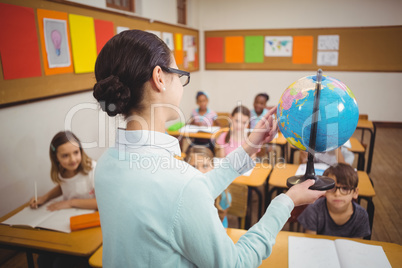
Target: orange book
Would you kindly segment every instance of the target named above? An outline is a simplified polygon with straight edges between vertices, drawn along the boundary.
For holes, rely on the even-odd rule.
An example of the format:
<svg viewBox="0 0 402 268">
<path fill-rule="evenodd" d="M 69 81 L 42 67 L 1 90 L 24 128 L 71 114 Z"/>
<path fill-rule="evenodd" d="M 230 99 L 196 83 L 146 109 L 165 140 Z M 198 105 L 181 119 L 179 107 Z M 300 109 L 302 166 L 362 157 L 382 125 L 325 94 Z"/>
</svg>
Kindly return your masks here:
<svg viewBox="0 0 402 268">
<path fill-rule="evenodd" d="M 100 225 L 100 220 L 99 213 L 97 210 L 97 212 L 86 214 L 71 217 L 70 220 L 70 225 L 71 231 L 81 230 L 82 229 L 101 226 Z"/>
</svg>

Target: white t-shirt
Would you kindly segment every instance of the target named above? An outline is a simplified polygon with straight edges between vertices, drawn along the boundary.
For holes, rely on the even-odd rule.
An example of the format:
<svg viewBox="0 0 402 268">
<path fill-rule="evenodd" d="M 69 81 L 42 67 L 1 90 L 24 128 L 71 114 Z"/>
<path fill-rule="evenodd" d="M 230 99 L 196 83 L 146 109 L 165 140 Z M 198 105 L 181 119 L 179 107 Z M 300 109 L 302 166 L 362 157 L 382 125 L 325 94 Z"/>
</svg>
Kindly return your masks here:
<svg viewBox="0 0 402 268">
<path fill-rule="evenodd" d="M 77 173 L 74 177 L 68 178 L 62 178 L 59 173 L 59 177 L 61 181 L 60 185 L 62 190 L 63 200 L 78 199 L 90 199 L 95 198 L 94 183 L 94 173 L 96 162 L 92 160 L 92 170 L 86 175 L 81 172 Z"/>
</svg>

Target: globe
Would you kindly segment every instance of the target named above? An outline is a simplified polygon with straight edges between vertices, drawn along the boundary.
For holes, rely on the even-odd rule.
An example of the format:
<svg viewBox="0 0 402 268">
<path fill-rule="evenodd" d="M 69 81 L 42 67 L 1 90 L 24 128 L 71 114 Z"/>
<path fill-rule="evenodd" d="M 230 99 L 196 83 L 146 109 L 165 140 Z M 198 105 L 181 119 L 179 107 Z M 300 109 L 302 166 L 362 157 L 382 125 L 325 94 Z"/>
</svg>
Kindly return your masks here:
<svg viewBox="0 0 402 268">
<path fill-rule="evenodd" d="M 350 139 L 356 128 L 359 116 L 358 106 L 354 95 L 350 89 L 342 82 L 334 78 L 327 76 L 322 76 L 317 124 L 317 130 L 315 147 L 309 145 L 312 120 L 313 116 L 313 109 L 317 75 L 312 75 L 301 78 L 292 84 L 285 90 L 280 99 L 277 110 L 279 130 L 283 133 L 288 142 L 300 150 L 307 151 L 314 149 L 315 152 L 324 152 L 333 150 L 341 146 Z"/>
</svg>

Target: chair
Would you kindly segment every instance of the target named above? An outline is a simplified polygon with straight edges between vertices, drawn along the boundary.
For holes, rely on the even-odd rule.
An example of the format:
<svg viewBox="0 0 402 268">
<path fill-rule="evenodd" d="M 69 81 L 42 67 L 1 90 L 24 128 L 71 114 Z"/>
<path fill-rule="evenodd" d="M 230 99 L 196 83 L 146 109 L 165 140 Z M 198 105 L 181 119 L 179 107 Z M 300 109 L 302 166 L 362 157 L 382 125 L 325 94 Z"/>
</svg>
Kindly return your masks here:
<svg viewBox="0 0 402 268">
<path fill-rule="evenodd" d="M 239 225 L 241 229 L 245 229 L 245 222 L 247 213 L 248 191 L 248 186 L 233 183 L 229 185 L 228 189 L 232 197 L 232 200 L 231 205 L 228 210 L 228 214 L 236 216 L 239 218 Z"/>
<path fill-rule="evenodd" d="M 229 127 L 230 123 L 230 113 L 222 112 L 217 112 L 217 118 L 216 120 L 219 124 L 221 128 L 224 128 Z"/>
<path fill-rule="evenodd" d="M 289 230 L 291 231 L 295 231 L 294 228 L 296 224 L 296 232 L 300 232 L 301 226 L 297 220 L 298 216 L 302 213 L 307 206 L 308 205 L 302 205 L 296 207 L 292 210 L 291 215 L 287 222 L 289 223 Z"/>
</svg>

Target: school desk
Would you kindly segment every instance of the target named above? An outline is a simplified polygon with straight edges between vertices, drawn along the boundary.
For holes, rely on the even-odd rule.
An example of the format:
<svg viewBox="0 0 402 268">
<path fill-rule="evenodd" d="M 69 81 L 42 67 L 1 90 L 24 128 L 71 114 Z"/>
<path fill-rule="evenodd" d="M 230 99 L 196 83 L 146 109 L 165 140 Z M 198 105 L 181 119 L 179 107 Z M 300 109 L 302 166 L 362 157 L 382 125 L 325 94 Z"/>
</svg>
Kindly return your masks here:
<svg viewBox="0 0 402 268">
<path fill-rule="evenodd" d="M 40 229 L 14 227 L 7 225 L 0 224 L 0 247 L 25 251 L 29 267 L 35 267 L 33 262 L 32 253 L 37 253 L 50 252 L 76 256 L 88 259 L 102 244 L 102 237 L 101 228 L 99 227 L 90 228 L 69 233 L 65 233 Z M 23 209 L 27 204 L 24 205 L 0 218 L 0 223 Z"/>
<path fill-rule="evenodd" d="M 348 150 L 358 155 L 357 169 L 362 171 L 364 170 L 365 160 L 365 149 L 361 143 L 355 137 L 351 137 L 349 140 L 351 144 L 351 146 Z M 292 145 L 290 145 L 290 149 L 291 149 L 289 162 L 293 164 L 294 162 L 294 155 L 295 153 L 298 149 Z"/>
<path fill-rule="evenodd" d="M 366 171 L 369 175 L 371 171 L 372 160 L 373 156 L 375 139 L 376 135 L 376 127 L 374 123 L 366 119 L 360 119 L 358 120 L 357 129 L 362 129 L 362 140 L 363 138 L 363 134 L 365 131 L 369 131 L 370 133 L 370 143 L 369 147 L 367 164 Z"/>
<path fill-rule="evenodd" d="M 287 141 L 283 134 L 280 132 L 278 132 L 278 134 L 277 138 L 275 138 L 268 144 L 274 145 L 278 145 L 281 149 L 281 154 L 284 160 L 285 159 L 286 161 L 287 145 Z"/>
<path fill-rule="evenodd" d="M 273 247 L 271 255 L 267 259 L 263 260 L 261 265 L 258 267 L 277 267 L 279 268 L 284 267 L 288 268 L 288 237 L 292 236 L 313 238 L 328 239 L 333 240 L 341 238 L 350 240 L 366 244 L 382 246 L 385 253 L 392 267 L 399 267 L 402 262 L 402 246 L 394 243 L 389 243 L 385 242 L 357 239 L 345 238 L 332 236 L 316 235 L 301 233 L 284 231 L 280 231 L 276 239 L 275 245 Z M 103 248 L 101 247 L 90 257 L 89 262 L 90 266 L 97 268 L 102 267 L 102 254 Z M 226 230 L 228 235 L 232 240 L 236 244 L 240 237 L 246 233 L 246 230 L 227 228 Z"/>
<path fill-rule="evenodd" d="M 267 183 L 267 179 L 272 170 L 272 166 L 267 163 L 256 163 L 256 165 L 249 176 L 243 175 L 236 178 L 232 183 L 240 184 L 248 186 L 250 190 L 256 192 L 258 199 L 258 219 L 260 219 L 262 215 L 262 208 L 263 200 L 262 194 L 258 188 L 266 183 Z M 246 227 L 247 229 L 251 226 L 252 204 L 251 206 L 252 197 L 250 193 L 248 196 L 248 207 L 247 211 L 248 211 L 246 218 Z"/>
<path fill-rule="evenodd" d="M 268 179 L 268 184 L 272 188 L 268 193 L 268 185 L 265 191 L 266 195 L 266 207 L 268 206 L 274 192 L 280 193 L 284 191 L 282 190 L 288 189 L 286 182 L 289 177 L 294 176 L 299 166 L 294 164 L 277 164 L 274 168 Z M 359 181 L 358 185 L 359 189 L 359 193 L 358 202 L 360 203 L 361 198 L 367 200 L 367 210 L 369 218 L 370 226 L 371 231 L 372 229 L 374 215 L 374 211 L 375 207 L 372 199 L 375 195 L 375 191 L 372 184 L 371 180 L 366 172 L 362 171 L 358 171 L 358 175 Z M 371 235 L 366 238 L 371 239 Z"/>
</svg>

